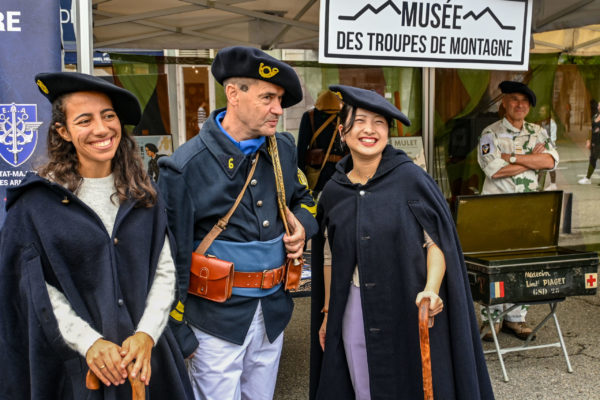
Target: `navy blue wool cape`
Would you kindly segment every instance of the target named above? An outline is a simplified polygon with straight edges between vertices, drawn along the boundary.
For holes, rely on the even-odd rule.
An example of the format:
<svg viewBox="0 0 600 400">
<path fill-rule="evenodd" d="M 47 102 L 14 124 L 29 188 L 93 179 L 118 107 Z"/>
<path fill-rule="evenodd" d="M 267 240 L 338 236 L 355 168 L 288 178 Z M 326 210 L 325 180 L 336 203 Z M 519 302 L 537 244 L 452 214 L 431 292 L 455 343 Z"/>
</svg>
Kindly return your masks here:
<svg viewBox="0 0 600 400">
<path fill-rule="evenodd" d="M 332 251 L 332 279 L 325 352 L 320 351 L 318 332 L 323 316 L 319 311 L 323 306 L 323 271 L 322 236 L 313 238 L 310 399 L 354 399 L 342 338 L 342 321 L 354 268 L 358 263 L 372 400 L 423 399 L 423 393 L 416 296 L 426 285 L 426 250 L 424 246 L 424 229 L 445 254 L 446 271 L 439 294 L 444 302 L 444 311 L 435 317 L 435 325 L 430 331 L 430 337 L 434 394 L 435 399 L 493 399 L 493 392 L 483 354 L 462 252 L 448 206 L 436 183 L 402 151 L 387 146 L 375 175 L 364 185 L 352 184 L 345 174 L 352 169 L 352 160 L 349 155 L 338 163 L 336 172 L 325 187 L 320 200 L 318 218 L 322 228 L 326 227 Z"/>
<path fill-rule="evenodd" d="M 88 369 L 84 357 L 68 347 L 60 334 L 45 285 L 46 281 L 57 288 L 65 295 L 75 312 L 108 340 L 119 345 L 133 333 L 143 313 L 167 230 L 165 206 L 160 201 L 152 208 L 138 207 L 130 200 L 120 205 L 112 234 L 108 233 L 99 217 L 71 192 L 34 174 L 29 174 L 20 186 L 8 190 L 7 207 L 8 213 L 0 235 L 0 359 L 2 374 L 0 381 L 0 399 L 49 399 L 66 400 L 94 399 L 131 400 L 131 388 L 128 382 L 117 387 L 111 386 L 93 392 L 85 388 L 85 376 Z M 171 331 L 167 328 L 152 351 L 152 378 L 146 393 L 146 399 L 194 399 L 182 357 Z"/>
</svg>

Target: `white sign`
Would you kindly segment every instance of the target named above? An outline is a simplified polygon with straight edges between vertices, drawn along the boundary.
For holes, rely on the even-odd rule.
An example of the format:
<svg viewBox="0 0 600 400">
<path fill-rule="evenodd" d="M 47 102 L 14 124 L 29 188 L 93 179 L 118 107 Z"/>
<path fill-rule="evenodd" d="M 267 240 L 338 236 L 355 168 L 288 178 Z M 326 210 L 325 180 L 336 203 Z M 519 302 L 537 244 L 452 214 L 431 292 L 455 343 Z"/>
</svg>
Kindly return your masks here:
<svg viewBox="0 0 600 400">
<path fill-rule="evenodd" d="M 394 148 L 403 150 L 413 161 L 416 164 L 422 168 L 426 171 L 427 170 L 423 144 L 422 137 L 418 136 L 413 136 L 411 137 L 390 137 L 389 142 Z"/>
<path fill-rule="evenodd" d="M 528 68 L 531 25 L 532 0 L 329 0 L 321 0 L 319 59 L 321 63 L 371 65 L 515 70 L 524 70 Z"/>
</svg>

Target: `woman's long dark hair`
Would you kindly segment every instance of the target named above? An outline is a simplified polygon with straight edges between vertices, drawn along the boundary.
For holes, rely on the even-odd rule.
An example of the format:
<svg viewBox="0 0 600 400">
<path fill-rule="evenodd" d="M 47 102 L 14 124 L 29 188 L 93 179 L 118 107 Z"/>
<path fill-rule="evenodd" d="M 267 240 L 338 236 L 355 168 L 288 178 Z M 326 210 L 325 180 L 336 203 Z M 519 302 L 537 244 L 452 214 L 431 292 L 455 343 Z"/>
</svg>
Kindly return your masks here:
<svg viewBox="0 0 600 400">
<path fill-rule="evenodd" d="M 125 130 L 125 126 L 121 125 L 121 139 L 111 165 L 116 191 L 113 195 L 118 197 L 120 203 L 130 199 L 137 202 L 137 206 L 150 207 L 156 204 L 157 193 L 142 166 L 142 161 L 135 142 Z M 66 187 L 69 191 L 76 192 L 83 179 L 79 172 L 79 162 L 74 144 L 63 139 L 57 131 L 57 123 L 67 128 L 66 119 L 65 100 L 70 94 L 66 94 L 56 99 L 52 105 L 52 117 L 48 131 L 47 146 L 49 162 L 39 170 L 40 176 L 47 178 Z"/>
</svg>

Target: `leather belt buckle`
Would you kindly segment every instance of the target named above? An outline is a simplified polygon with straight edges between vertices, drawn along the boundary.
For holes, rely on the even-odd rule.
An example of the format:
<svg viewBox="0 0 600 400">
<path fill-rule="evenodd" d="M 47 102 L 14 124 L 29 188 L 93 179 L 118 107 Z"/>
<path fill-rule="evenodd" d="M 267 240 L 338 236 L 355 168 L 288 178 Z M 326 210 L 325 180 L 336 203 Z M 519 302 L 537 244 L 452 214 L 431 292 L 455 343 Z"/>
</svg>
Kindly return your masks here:
<svg viewBox="0 0 600 400">
<path fill-rule="evenodd" d="M 280 283 L 280 274 L 281 270 L 280 267 L 278 268 L 273 270 L 273 286 L 274 286 Z"/>
<path fill-rule="evenodd" d="M 270 271 L 268 270 L 263 270 L 261 276 L 261 278 L 260 289 L 264 289 L 264 282 L 266 273 Z"/>
</svg>

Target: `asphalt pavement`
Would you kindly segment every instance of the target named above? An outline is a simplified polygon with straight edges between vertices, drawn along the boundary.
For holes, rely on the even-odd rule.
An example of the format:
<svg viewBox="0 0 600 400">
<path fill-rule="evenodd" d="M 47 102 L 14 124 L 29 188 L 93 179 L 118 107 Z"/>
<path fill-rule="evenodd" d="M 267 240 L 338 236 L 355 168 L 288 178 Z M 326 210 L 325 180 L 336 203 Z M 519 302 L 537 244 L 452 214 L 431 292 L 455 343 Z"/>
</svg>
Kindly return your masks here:
<svg viewBox="0 0 600 400">
<path fill-rule="evenodd" d="M 584 400 L 600 400 L 600 294 L 593 296 L 570 297 L 557 305 L 557 316 L 563 335 L 573 371 L 569 374 L 564 357 L 560 348 L 546 348 L 506 354 L 504 359 L 509 381 L 504 382 L 498 357 L 495 353 L 486 355 L 487 365 L 496 398 L 500 400 L 557 400 L 561 399 Z M 274 400 L 308 400 L 310 298 L 295 298 L 296 306 L 292 321 L 285 332 L 284 345 Z M 554 323 L 550 319 L 538 333 L 538 337 L 532 344 L 556 343 L 558 339 Z M 528 321 L 535 324 L 541 321 L 549 311 L 548 305 L 535 305 L 529 309 Z M 523 342 L 510 335 L 500 332 L 499 341 L 502 348 L 520 346 Z M 494 350 L 493 343 L 484 342 L 484 350 Z"/>
</svg>

